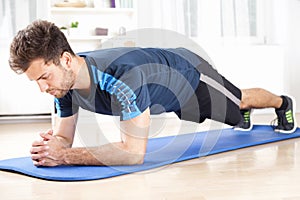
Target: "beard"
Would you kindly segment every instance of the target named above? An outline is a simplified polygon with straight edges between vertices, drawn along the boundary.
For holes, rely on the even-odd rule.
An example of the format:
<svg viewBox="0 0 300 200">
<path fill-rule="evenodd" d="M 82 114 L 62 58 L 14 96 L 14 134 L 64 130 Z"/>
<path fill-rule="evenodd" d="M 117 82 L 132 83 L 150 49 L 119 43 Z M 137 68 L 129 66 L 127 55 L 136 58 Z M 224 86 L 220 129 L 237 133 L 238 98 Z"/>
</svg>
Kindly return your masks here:
<svg viewBox="0 0 300 200">
<path fill-rule="evenodd" d="M 52 95 L 56 98 L 61 98 L 65 96 L 73 86 L 75 82 L 75 75 L 73 71 L 69 71 L 63 68 L 61 68 L 62 70 L 62 78 L 60 82 L 58 87 L 56 87 L 48 88 L 46 92 Z"/>
</svg>

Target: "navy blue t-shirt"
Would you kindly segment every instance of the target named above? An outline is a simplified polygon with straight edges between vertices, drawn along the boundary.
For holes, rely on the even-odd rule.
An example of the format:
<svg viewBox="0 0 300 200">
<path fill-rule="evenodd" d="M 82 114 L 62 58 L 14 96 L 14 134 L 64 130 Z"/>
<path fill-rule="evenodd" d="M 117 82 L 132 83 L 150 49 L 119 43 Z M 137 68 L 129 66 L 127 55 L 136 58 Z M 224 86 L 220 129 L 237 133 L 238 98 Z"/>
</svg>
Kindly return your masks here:
<svg viewBox="0 0 300 200">
<path fill-rule="evenodd" d="M 88 52 L 80 53 L 78 55 L 85 58 L 88 67 L 91 83 L 89 96 L 82 96 L 77 89 L 71 90 L 63 97 L 55 100 L 57 110 L 60 117 L 67 117 L 77 113 L 79 107 L 96 113 L 119 116 L 121 120 L 128 120 L 138 116 L 149 107 L 151 114 L 159 114 L 165 112 L 169 112 L 178 111 L 189 99 L 193 94 L 199 83 L 200 74 L 196 68 L 200 63 L 198 56 L 190 51 L 183 48 L 170 49 L 148 48 L 122 47 L 120 48 L 105 49 Z"/>
</svg>

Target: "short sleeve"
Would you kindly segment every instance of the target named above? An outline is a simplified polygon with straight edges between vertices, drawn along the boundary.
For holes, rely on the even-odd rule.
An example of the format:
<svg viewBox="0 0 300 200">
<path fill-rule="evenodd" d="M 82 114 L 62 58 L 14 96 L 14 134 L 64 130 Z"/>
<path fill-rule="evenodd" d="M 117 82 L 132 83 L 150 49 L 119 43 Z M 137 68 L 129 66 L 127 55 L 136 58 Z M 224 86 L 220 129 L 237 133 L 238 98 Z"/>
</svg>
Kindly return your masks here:
<svg viewBox="0 0 300 200">
<path fill-rule="evenodd" d="M 56 98 L 54 99 L 55 103 L 55 106 L 57 111 L 57 115 L 60 117 L 68 117 L 73 115 L 77 113 L 79 108 L 79 106 L 72 103 L 72 93 L 70 92 L 68 92 L 64 97 L 60 98 Z"/>
</svg>

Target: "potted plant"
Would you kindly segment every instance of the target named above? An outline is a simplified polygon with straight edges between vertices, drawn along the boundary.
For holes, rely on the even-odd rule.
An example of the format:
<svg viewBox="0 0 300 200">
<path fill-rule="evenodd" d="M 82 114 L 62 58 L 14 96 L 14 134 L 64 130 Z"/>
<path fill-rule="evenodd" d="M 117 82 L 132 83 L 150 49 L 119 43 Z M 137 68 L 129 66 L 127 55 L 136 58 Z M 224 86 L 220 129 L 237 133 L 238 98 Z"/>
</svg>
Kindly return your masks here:
<svg viewBox="0 0 300 200">
<path fill-rule="evenodd" d="M 71 28 L 78 28 L 79 22 L 77 21 L 75 22 L 71 22 Z"/>
</svg>

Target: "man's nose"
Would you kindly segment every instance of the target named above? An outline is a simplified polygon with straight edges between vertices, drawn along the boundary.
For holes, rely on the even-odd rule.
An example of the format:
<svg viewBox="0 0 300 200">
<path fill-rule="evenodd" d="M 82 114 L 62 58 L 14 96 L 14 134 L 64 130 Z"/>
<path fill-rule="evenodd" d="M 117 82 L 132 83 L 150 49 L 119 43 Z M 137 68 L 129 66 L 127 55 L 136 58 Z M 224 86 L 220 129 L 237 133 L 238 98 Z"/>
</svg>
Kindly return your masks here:
<svg viewBox="0 0 300 200">
<path fill-rule="evenodd" d="M 38 80 L 37 83 L 39 86 L 41 92 L 46 92 L 49 87 L 47 83 L 45 82 L 47 81 L 42 80 Z"/>
</svg>

